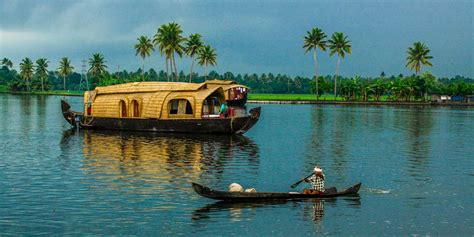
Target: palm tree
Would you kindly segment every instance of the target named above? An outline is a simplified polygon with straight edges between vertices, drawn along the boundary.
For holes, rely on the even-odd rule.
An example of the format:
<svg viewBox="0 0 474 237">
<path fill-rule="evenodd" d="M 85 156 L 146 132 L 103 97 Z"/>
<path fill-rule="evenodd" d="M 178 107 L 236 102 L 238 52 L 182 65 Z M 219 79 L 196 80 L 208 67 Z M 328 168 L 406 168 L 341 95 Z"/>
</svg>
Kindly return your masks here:
<svg viewBox="0 0 474 237">
<path fill-rule="evenodd" d="M 21 78 L 25 80 L 26 82 L 27 89 L 29 92 L 30 88 L 30 81 L 33 77 L 33 63 L 28 57 L 24 59 L 23 59 L 21 63 L 20 64 L 20 74 Z"/>
<path fill-rule="evenodd" d="M 434 57 L 428 55 L 430 51 L 430 49 L 423 43 L 419 42 L 415 42 L 412 47 L 409 47 L 407 53 L 408 55 L 406 59 L 407 60 L 406 67 L 410 67 L 410 71 L 411 70 L 415 69 L 415 73 L 419 76 L 421 69 L 421 65 L 430 66 L 432 66 L 431 62 L 428 61 Z"/>
<path fill-rule="evenodd" d="M 339 69 L 340 59 L 345 57 L 346 53 L 351 55 L 351 47 L 350 42 L 345 35 L 341 32 L 334 32 L 330 40 L 328 42 L 328 46 L 331 51 L 330 56 L 337 54 L 338 56 L 337 64 L 336 69 L 336 74 L 334 80 L 334 98 L 336 101 L 337 95 L 337 80 Z"/>
<path fill-rule="evenodd" d="M 307 32 L 307 34 L 304 38 L 304 43 L 303 48 L 305 49 L 305 53 L 310 52 L 312 49 L 314 52 L 314 56 L 313 54 L 315 67 L 316 93 L 318 100 L 319 98 L 319 93 L 318 76 L 317 59 L 316 52 L 317 48 L 318 48 L 323 51 L 327 50 L 326 49 L 326 42 L 325 40 L 326 36 L 324 32 L 321 29 L 317 28 L 313 28 L 312 30 Z"/>
<path fill-rule="evenodd" d="M 89 59 L 89 63 L 90 67 L 88 71 L 89 72 L 95 77 L 96 76 L 99 74 L 100 75 L 106 72 L 106 70 L 107 66 L 105 64 L 106 62 L 102 54 L 98 53 L 96 53 L 92 55 L 93 56 Z M 99 79 L 99 84 L 100 82 L 100 77 Z"/>
<path fill-rule="evenodd" d="M 72 70 L 74 70 L 74 68 L 71 64 L 71 62 L 67 57 L 63 57 L 60 62 L 60 65 L 58 69 L 58 72 L 60 76 L 63 76 L 63 82 L 64 90 L 66 90 L 66 77 L 72 73 Z"/>
<path fill-rule="evenodd" d="M 207 69 L 208 65 L 214 66 L 218 63 L 216 61 L 217 55 L 215 51 L 210 45 L 205 45 L 207 46 L 203 46 L 198 52 L 198 58 L 197 56 L 198 61 L 198 64 L 202 66 L 204 65 L 205 66 L 205 70 L 206 78 L 207 80 Z"/>
<path fill-rule="evenodd" d="M 158 28 L 157 32 L 154 36 L 153 41 L 154 45 L 157 46 L 161 56 L 165 55 L 166 69 L 166 76 L 168 82 L 169 80 L 169 69 L 168 62 L 170 59 L 169 51 L 166 51 L 167 38 L 168 32 L 168 25 L 163 25 L 159 28 Z"/>
<path fill-rule="evenodd" d="M 186 39 L 181 36 L 182 32 L 181 26 L 174 22 L 166 24 L 168 25 L 163 25 L 158 29 L 157 33 L 154 37 L 153 43 L 159 46 L 160 53 L 165 55 L 167 64 L 169 59 L 172 72 L 174 67 L 174 71 L 177 82 L 178 78 L 178 73 L 174 54 L 177 54 L 180 58 L 184 52 L 184 48 L 183 43 Z M 168 63 L 167 65 L 167 72 L 168 70 Z"/>
<path fill-rule="evenodd" d="M 185 38 L 181 36 L 182 32 L 183 32 L 180 25 L 174 22 L 168 24 L 169 28 L 169 40 L 167 46 L 167 47 L 171 54 L 171 58 L 174 66 L 176 81 L 178 81 L 178 73 L 175 58 L 175 56 L 173 55 L 177 54 L 181 58 L 183 54 L 185 49 L 183 45 L 183 43 L 186 39 Z"/>
<path fill-rule="evenodd" d="M 1 64 L 7 67 L 8 68 L 13 68 L 13 64 L 12 61 L 7 58 L 3 58 Z"/>
<path fill-rule="evenodd" d="M 192 76 L 194 61 L 195 63 L 194 57 L 202 47 L 203 46 L 203 42 L 201 40 L 201 35 L 199 34 L 191 34 L 187 40 L 186 42 L 186 46 L 185 51 L 187 55 L 191 57 L 192 61 L 189 78 L 189 82 L 193 81 L 192 80 Z"/>
<path fill-rule="evenodd" d="M 145 59 L 146 57 L 151 55 L 151 51 L 154 51 L 154 48 L 152 42 L 149 38 L 145 36 L 142 36 L 136 40 L 138 40 L 138 42 L 135 46 L 137 56 L 139 53 L 143 60 L 142 69 L 142 81 L 144 81 L 144 69 Z"/>
<path fill-rule="evenodd" d="M 37 66 L 36 67 L 36 73 L 40 75 L 39 76 L 41 80 L 41 86 L 43 92 L 44 90 L 44 80 L 48 73 L 48 71 L 47 69 L 49 61 L 48 60 L 44 58 L 41 58 L 36 61 Z"/>
</svg>

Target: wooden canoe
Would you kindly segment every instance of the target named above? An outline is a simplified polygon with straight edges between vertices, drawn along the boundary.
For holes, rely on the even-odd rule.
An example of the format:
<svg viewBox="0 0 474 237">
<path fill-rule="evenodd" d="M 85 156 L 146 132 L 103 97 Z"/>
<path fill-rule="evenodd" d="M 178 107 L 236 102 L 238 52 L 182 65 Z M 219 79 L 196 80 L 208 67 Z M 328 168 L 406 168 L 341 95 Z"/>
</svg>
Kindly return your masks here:
<svg viewBox="0 0 474 237">
<path fill-rule="evenodd" d="M 326 193 L 314 195 L 294 192 L 258 192 L 254 193 L 238 192 L 231 192 L 215 190 L 205 186 L 196 183 L 192 183 L 192 187 L 196 193 L 204 197 L 219 200 L 237 202 L 244 202 L 266 200 L 291 199 L 300 199 L 323 198 L 329 198 L 341 196 L 346 196 L 357 195 L 358 192 L 361 186 L 361 182 L 351 187 L 339 192 Z"/>
</svg>

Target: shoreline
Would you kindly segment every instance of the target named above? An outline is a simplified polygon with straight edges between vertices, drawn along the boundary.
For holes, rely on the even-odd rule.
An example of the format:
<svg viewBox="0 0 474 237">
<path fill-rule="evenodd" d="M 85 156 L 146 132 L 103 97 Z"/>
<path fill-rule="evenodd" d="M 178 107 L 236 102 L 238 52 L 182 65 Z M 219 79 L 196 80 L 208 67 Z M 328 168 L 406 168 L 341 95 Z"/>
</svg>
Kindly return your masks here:
<svg viewBox="0 0 474 237">
<path fill-rule="evenodd" d="M 359 105 L 382 106 L 464 106 L 462 107 L 469 106 L 474 106 L 474 103 L 467 103 L 453 102 L 443 103 L 431 102 L 411 101 L 413 102 L 407 101 L 349 101 L 317 100 L 248 100 L 247 103 L 254 104 L 297 104 L 295 105 L 304 104 L 308 104 L 331 105 Z"/>
<path fill-rule="evenodd" d="M 8 91 L 0 91 L 0 93 L 8 94 L 25 95 L 47 95 L 66 96 L 83 96 L 83 93 L 73 92 L 24 92 L 20 91 L 16 92 Z"/>
<path fill-rule="evenodd" d="M 252 104 L 286 104 L 301 105 L 305 104 L 328 105 L 353 105 L 376 106 L 447 106 L 474 107 L 474 103 L 454 102 L 448 102 L 438 103 L 436 102 L 408 101 L 360 101 L 320 100 L 277 100 L 253 99 L 246 102 Z M 75 92 L 22 92 L 0 91 L 0 93 L 9 94 L 32 95 L 44 95 L 67 96 L 75 96 L 73 97 L 83 96 L 83 93 Z"/>
</svg>

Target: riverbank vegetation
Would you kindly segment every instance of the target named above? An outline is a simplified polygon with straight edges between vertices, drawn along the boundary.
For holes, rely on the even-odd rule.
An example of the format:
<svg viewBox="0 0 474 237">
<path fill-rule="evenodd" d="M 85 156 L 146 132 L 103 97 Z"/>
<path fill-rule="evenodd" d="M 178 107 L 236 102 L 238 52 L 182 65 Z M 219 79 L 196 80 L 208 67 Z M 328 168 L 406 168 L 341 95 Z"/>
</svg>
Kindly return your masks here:
<svg viewBox="0 0 474 237">
<path fill-rule="evenodd" d="M 15 64 L 7 58 L 1 59 L 0 74 L 0 92 L 55 94 L 75 95 L 98 86 L 105 86 L 130 82 L 151 81 L 202 82 L 209 79 L 232 80 L 252 88 L 250 99 L 261 100 L 329 100 L 374 101 L 423 101 L 428 99 L 430 94 L 457 95 L 465 96 L 474 94 L 474 79 L 461 76 L 456 76 L 452 78 L 439 78 L 427 71 L 421 73 L 421 66 L 432 66 L 430 50 L 424 43 L 416 42 L 407 49 L 406 67 L 415 72 L 406 76 L 401 74 L 388 76 L 382 71 L 378 77 L 346 77 L 338 75 L 341 59 L 352 53 L 351 43 L 347 35 L 341 32 L 334 32 L 330 39 L 326 40 L 326 34 L 319 28 L 312 28 L 303 39 L 303 49 L 308 53 L 313 53 L 315 75 L 311 78 L 299 76 L 291 76 L 279 74 L 265 73 L 259 75 L 255 73 L 237 74 L 230 72 L 219 73 L 213 70 L 208 73 L 208 67 L 217 65 L 217 51 L 209 45 L 204 43 L 202 36 L 196 33 L 192 34 L 188 37 L 183 36 L 181 26 L 173 22 L 159 27 L 153 37 L 139 36 L 134 47 L 136 54 L 141 60 L 141 67 L 134 71 L 125 70 L 110 72 L 104 55 L 100 53 L 94 53 L 88 60 L 88 69 L 85 74 L 73 70 L 80 67 L 77 61 L 75 65 L 66 57 L 61 58 L 58 69 L 49 69 L 47 65 L 52 62 L 45 58 L 36 59 L 36 65 L 28 56 Z M 336 67 L 335 75 L 319 75 L 316 49 L 324 53 L 328 48 L 330 56 L 337 55 L 338 59 Z M 151 57 L 154 50 L 166 61 L 166 68 L 158 71 L 152 68 L 145 70 L 144 62 L 147 57 Z M 188 74 L 178 68 L 176 58 L 189 56 L 192 62 Z M 192 70 L 195 62 L 204 67 L 205 72 L 202 76 Z M 19 71 L 14 70 L 14 65 L 18 65 Z"/>
</svg>

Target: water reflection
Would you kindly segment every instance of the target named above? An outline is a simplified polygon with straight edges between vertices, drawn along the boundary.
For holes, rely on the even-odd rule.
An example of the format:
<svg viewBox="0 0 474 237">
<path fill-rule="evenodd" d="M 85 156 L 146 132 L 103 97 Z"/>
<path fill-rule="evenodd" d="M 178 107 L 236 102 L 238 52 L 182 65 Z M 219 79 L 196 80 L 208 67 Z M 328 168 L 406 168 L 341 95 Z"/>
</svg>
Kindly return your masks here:
<svg viewBox="0 0 474 237">
<path fill-rule="evenodd" d="M 281 206 L 293 202 L 286 200 L 271 200 L 269 201 L 265 201 L 247 202 L 237 203 L 220 201 L 210 204 L 205 205 L 205 206 L 200 208 L 193 211 L 192 216 L 192 221 L 198 221 L 211 218 L 214 216 L 220 216 L 225 215 L 229 216 L 231 221 L 241 221 L 245 219 L 251 218 L 255 216 L 258 208 L 263 208 L 267 209 L 272 208 L 277 208 Z"/>
<path fill-rule="evenodd" d="M 395 123 L 398 128 L 403 128 L 404 134 L 406 141 L 405 153 L 407 156 L 407 166 L 408 174 L 416 180 L 421 181 L 427 181 L 431 179 L 429 172 L 429 161 L 430 153 L 432 149 L 430 140 L 433 126 L 433 112 L 427 109 L 421 108 L 416 111 L 411 110 L 409 111 L 400 111 L 395 114 Z"/>
<path fill-rule="evenodd" d="M 30 96 L 24 95 L 19 97 L 21 102 L 20 110 L 21 108 L 20 114 L 21 126 L 23 131 L 28 133 L 29 132 L 31 127 L 30 124 L 31 123 L 33 119 L 31 118 L 32 112 L 33 107 L 31 105 L 32 97 Z"/>
<path fill-rule="evenodd" d="M 325 214 L 325 206 L 329 205 L 330 209 L 337 209 L 337 205 L 346 205 L 350 208 L 360 208 L 361 204 L 360 197 L 358 194 L 350 197 L 339 198 L 319 199 L 293 200 L 271 200 L 251 202 L 237 203 L 227 202 L 221 201 L 206 205 L 193 211 L 192 218 L 196 225 L 200 225 L 201 223 L 208 223 L 209 219 L 216 218 L 218 219 L 224 216 L 232 221 L 237 221 L 250 220 L 254 218 L 256 214 L 275 209 L 291 209 L 296 210 L 300 209 L 299 215 L 305 220 L 310 220 L 315 223 L 317 233 L 322 232 L 322 224 Z"/>
<path fill-rule="evenodd" d="M 326 167 L 332 166 L 333 174 L 339 180 L 346 180 L 346 167 L 348 152 L 352 145 L 351 137 L 357 132 L 353 130 L 358 126 L 353 125 L 358 121 L 356 115 L 350 107 L 334 107 L 330 110 L 324 109 L 320 106 L 314 106 L 311 110 L 311 119 L 312 123 L 311 130 L 311 139 L 306 156 L 306 165 L 305 170 L 311 170 L 317 164 Z M 324 160 L 326 156 L 331 160 Z"/>
<path fill-rule="evenodd" d="M 139 182 L 158 183 L 168 183 L 174 185 L 174 189 L 189 188 L 183 180 L 197 181 L 201 179 L 214 180 L 221 178 L 229 162 L 241 163 L 245 161 L 244 169 L 248 169 L 250 174 L 258 172 L 259 162 L 258 146 L 249 138 L 242 136 L 223 136 L 188 134 L 163 134 L 146 132 L 74 130 L 66 130 L 60 142 L 61 150 L 65 153 L 78 148 L 83 155 L 83 171 L 106 182 L 115 182 L 119 180 L 126 182 Z"/>
</svg>

